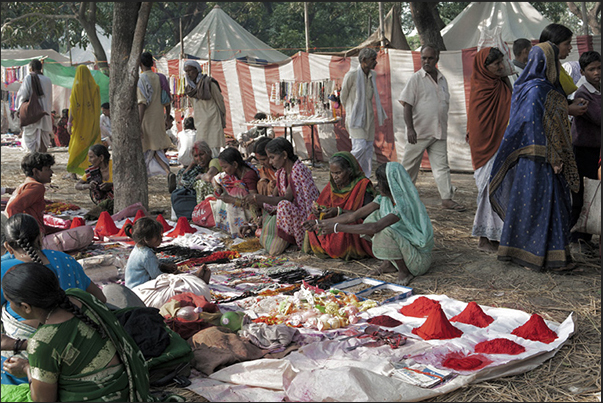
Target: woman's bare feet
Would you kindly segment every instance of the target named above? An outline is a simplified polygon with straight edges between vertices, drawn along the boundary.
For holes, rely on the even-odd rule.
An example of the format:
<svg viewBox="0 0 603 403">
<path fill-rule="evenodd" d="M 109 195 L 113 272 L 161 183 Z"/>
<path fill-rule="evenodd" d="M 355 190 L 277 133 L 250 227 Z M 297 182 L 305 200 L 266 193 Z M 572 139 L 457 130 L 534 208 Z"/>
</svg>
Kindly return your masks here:
<svg viewBox="0 0 603 403">
<path fill-rule="evenodd" d="M 204 264 L 193 274 L 202 280 L 208 285 L 211 277 L 211 269 L 207 268 L 206 264 Z"/>
<path fill-rule="evenodd" d="M 478 249 L 486 252 L 495 253 L 497 252 L 499 244 L 499 242 L 495 241 L 490 241 L 488 238 L 484 237 L 480 237 L 478 243 Z"/>
<path fill-rule="evenodd" d="M 374 276 L 378 276 L 382 275 L 386 273 L 394 273 L 398 271 L 396 267 L 389 261 L 383 261 L 380 266 L 369 273 L 369 275 Z"/>
<path fill-rule="evenodd" d="M 414 275 L 410 274 L 412 273 L 407 272 L 407 274 L 404 274 L 401 272 L 398 273 L 398 277 L 395 283 L 403 286 L 407 286 L 414 278 Z"/>
</svg>

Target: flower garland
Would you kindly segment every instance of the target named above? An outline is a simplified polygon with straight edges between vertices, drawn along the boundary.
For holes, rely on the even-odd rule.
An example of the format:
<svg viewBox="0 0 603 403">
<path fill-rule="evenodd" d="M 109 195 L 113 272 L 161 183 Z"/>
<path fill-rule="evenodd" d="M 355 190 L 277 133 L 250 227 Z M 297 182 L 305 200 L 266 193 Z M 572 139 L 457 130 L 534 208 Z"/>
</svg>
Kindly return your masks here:
<svg viewBox="0 0 603 403">
<path fill-rule="evenodd" d="M 54 203 L 46 204 L 44 212 L 49 213 L 59 214 L 65 211 L 72 210 L 78 210 L 81 208 L 78 206 L 73 204 L 60 202 L 52 202 Z"/>
</svg>

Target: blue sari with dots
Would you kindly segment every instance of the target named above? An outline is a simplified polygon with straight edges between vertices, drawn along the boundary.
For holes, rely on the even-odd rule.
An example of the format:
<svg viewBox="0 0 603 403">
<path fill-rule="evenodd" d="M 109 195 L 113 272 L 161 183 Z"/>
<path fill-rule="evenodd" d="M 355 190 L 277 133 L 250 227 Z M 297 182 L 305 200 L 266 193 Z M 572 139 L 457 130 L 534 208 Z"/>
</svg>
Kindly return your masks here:
<svg viewBox="0 0 603 403">
<path fill-rule="evenodd" d="M 556 45 L 546 42 L 534 46 L 530 52 L 529 59 L 525 69 L 515 84 L 511 105 L 510 120 L 493 165 L 490 178 L 490 199 L 494 210 L 504 222 L 498 254 L 498 260 L 509 261 L 538 270 L 564 267 L 570 263 L 569 242 L 571 211 L 571 192 L 579 189 L 579 178 L 573 153 L 566 96 L 559 84 L 560 67 Z M 553 166 L 562 166 L 560 173 L 555 173 Z"/>
</svg>

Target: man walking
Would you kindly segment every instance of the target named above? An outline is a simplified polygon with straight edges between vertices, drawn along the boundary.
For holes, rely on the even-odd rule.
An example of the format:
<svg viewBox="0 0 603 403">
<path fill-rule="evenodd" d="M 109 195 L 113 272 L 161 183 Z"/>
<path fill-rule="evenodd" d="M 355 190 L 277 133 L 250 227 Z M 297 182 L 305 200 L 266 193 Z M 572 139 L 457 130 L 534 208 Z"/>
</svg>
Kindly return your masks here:
<svg viewBox="0 0 603 403">
<path fill-rule="evenodd" d="M 434 45 L 423 45 L 421 52 L 421 58 L 422 68 L 411 76 L 400 96 L 399 101 L 403 106 L 407 133 L 407 142 L 402 163 L 415 184 L 422 158 L 426 149 L 428 155 L 434 178 L 440 194 L 443 208 L 462 212 L 466 208 L 452 199 L 455 189 L 451 183 L 450 171 L 447 154 L 447 125 L 450 95 L 447 80 L 436 67 L 439 57 L 439 51 Z"/>
<path fill-rule="evenodd" d="M 349 71 L 344 77 L 340 97 L 346 111 L 346 119 L 345 124 L 352 142 L 352 148 L 351 152 L 356 158 L 366 177 L 370 178 L 372 170 L 371 166 L 374 146 L 375 128 L 375 121 L 372 101 L 374 97 L 378 115 L 379 127 L 387 117 L 381 104 L 376 85 L 376 75 L 373 70 L 377 64 L 377 54 L 375 50 L 369 48 L 365 48 L 360 51 L 358 58 L 360 65 L 358 69 Z"/>
<path fill-rule="evenodd" d="M 16 101 L 16 107 L 18 111 L 23 102 L 30 100 L 33 90 L 37 91 L 39 103 L 47 113 L 38 121 L 22 127 L 22 138 L 23 148 L 28 152 L 46 152 L 51 143 L 51 137 L 53 133 L 53 128 L 51 112 L 52 110 L 52 81 L 42 73 L 42 65 L 41 61 L 37 59 L 33 59 L 29 64 L 29 68 L 30 74 L 26 76 L 18 91 Z"/>
</svg>

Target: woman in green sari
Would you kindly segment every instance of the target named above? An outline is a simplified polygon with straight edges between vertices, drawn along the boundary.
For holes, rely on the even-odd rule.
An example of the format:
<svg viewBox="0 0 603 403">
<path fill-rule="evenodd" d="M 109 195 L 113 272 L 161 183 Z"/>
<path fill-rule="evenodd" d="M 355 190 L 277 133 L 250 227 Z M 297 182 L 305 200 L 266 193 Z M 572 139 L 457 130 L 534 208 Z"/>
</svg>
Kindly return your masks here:
<svg viewBox="0 0 603 403">
<path fill-rule="evenodd" d="M 401 164 L 396 162 L 388 162 L 377 169 L 376 174 L 380 195 L 371 202 L 358 209 L 327 220 L 316 220 L 313 230 L 320 231 L 321 235 L 336 233 L 359 234 L 372 242 L 372 250 L 375 257 L 383 261 L 382 265 L 370 275 L 378 275 L 389 272 L 398 272 L 397 284 L 406 285 L 416 276 L 424 274 L 430 268 L 433 245 L 433 228 L 425 207 L 419 197 L 417 190 L 408 174 Z M 359 219 L 364 219 L 363 224 L 355 224 Z"/>
<path fill-rule="evenodd" d="M 145 359 L 136 344 L 119 323 L 114 314 L 99 300 L 84 291 L 77 289 L 62 290 L 54 273 L 49 269 L 37 263 L 24 263 L 13 266 L 3 277 L 2 289 L 6 298 L 17 313 L 27 319 L 38 319 L 40 323 L 37 332 L 27 341 L 28 360 L 14 357 L 4 362 L 4 369 L 15 376 L 27 376 L 30 384 L 12 385 L 2 385 L 2 401 L 42 401 L 46 402 L 65 401 L 102 401 L 137 402 L 152 401 L 153 397 L 149 395 L 149 378 Z"/>
</svg>

